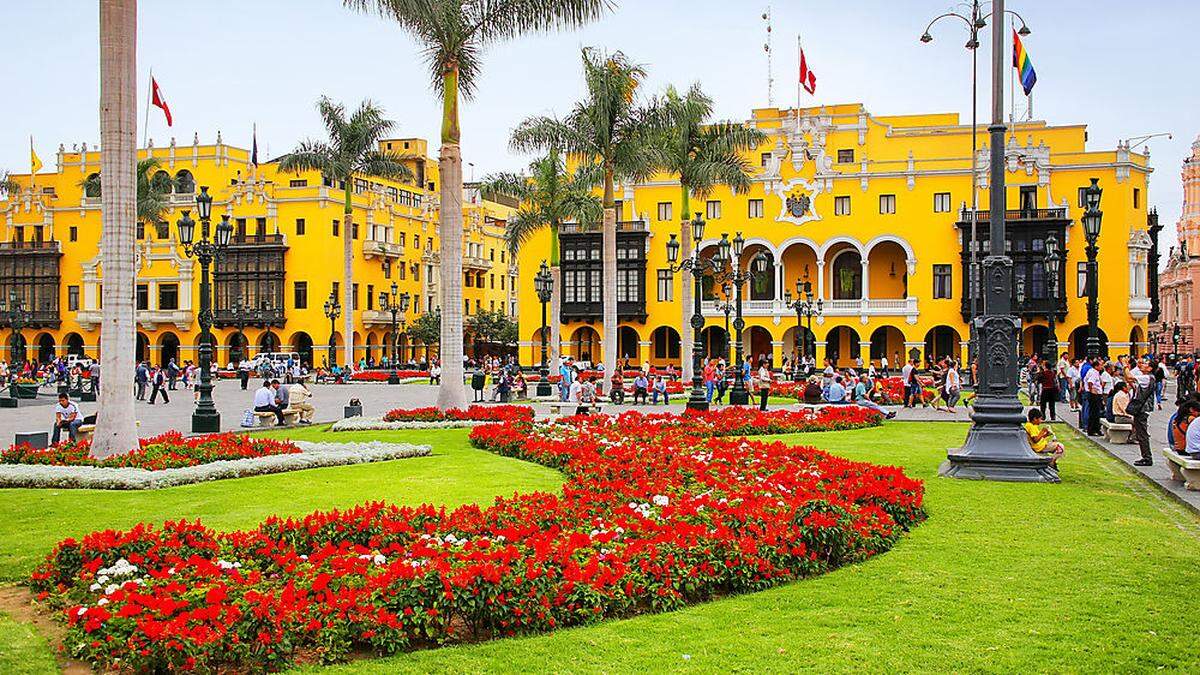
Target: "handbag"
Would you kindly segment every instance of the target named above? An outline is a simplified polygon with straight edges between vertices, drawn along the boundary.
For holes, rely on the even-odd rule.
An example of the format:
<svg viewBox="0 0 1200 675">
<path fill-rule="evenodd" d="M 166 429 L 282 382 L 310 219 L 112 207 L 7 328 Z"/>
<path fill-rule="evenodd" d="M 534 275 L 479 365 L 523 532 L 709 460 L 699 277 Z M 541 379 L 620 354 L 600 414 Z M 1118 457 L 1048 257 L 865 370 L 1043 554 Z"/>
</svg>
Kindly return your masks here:
<svg viewBox="0 0 1200 675">
<path fill-rule="evenodd" d="M 243 418 L 240 426 L 250 428 L 257 427 L 257 419 L 253 410 L 246 409 L 243 414 Z"/>
</svg>

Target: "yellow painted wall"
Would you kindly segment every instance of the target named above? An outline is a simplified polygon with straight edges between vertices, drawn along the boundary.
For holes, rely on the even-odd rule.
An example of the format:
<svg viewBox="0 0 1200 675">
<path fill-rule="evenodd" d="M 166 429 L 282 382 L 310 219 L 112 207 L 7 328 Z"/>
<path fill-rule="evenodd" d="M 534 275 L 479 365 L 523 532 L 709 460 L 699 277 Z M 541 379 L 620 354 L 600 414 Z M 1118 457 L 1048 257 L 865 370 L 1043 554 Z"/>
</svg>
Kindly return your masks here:
<svg viewBox="0 0 1200 675">
<path fill-rule="evenodd" d="M 865 358 L 873 331 L 890 325 L 901 332 L 906 349 L 923 349 L 927 334 L 937 326 L 949 326 L 960 336 L 964 359 L 968 330 L 961 316 L 962 270 L 957 222 L 960 207 L 971 204 L 971 133 L 955 113 L 875 117 L 858 103 L 800 110 L 802 116 L 824 128 L 824 143 L 814 131 L 803 135 L 813 155 L 795 169 L 788 131 L 793 125 L 794 110 L 756 109 L 750 122 L 772 136 L 746 158 L 758 168 L 762 153 L 774 152 L 783 159 L 777 176 L 759 167 L 751 192 L 738 196 L 721 187 L 705 198 L 692 198 L 690 210 L 704 212 L 705 199 L 721 201 L 721 217 L 709 219 L 705 236 L 710 242 L 740 231 L 746 239 L 748 253 L 760 242 L 782 256 L 784 288 L 793 290 L 807 264 L 815 289 L 818 277 L 817 259 L 824 257 L 824 297 L 827 309 L 833 294 L 833 257 L 842 247 L 865 251 L 869 261 L 868 297 L 903 304 L 905 280 L 917 314 L 897 311 L 889 315 L 830 312 L 813 326 L 821 358 L 826 336 L 837 326 L 847 326 L 858 333 Z M 1147 227 L 1147 157 L 1121 149 L 1086 151 L 1083 125 L 1051 126 L 1042 121 L 1019 124 L 1008 136 L 1011 165 L 1006 173 L 1008 208 L 1017 209 L 1021 185 L 1039 185 L 1038 208 L 1066 206 L 1069 219 L 1064 283 L 1068 300 L 1067 320 L 1056 329 L 1060 343 L 1086 321 L 1085 299 L 1077 297 L 1076 264 L 1086 259 L 1077 190 L 1097 176 L 1103 189 L 1104 224 L 1099 242 L 1100 288 L 1100 327 L 1107 335 L 1112 353 L 1130 352 L 1129 337 L 1135 326 L 1145 336 L 1144 311 L 1130 311 L 1130 235 Z M 622 219 L 646 217 L 650 230 L 647 258 L 646 323 L 627 323 L 645 343 L 658 326 L 678 326 L 686 319 L 679 303 L 681 275 L 674 276 L 674 302 L 657 301 L 656 270 L 666 267 L 665 244 L 670 233 L 678 233 L 681 210 L 679 188 L 673 176 L 659 175 L 640 185 L 617 185 L 616 196 L 624 199 Z M 531 345 L 541 321 L 531 276 L 549 252 L 549 235 L 543 231 L 518 254 L 523 281 L 520 302 L 521 358 L 532 364 L 539 357 Z M 797 177 L 819 186 L 812 203 L 818 218 L 798 225 L 780 218 L 785 204 L 776 189 Z M 747 327 L 760 326 L 769 332 L 778 358 L 791 353 L 795 314 L 785 309 L 766 316 L 746 316 Z M 952 298 L 933 299 L 933 265 L 952 265 Z M 950 192 L 949 212 L 934 212 L 934 194 Z M 895 213 L 880 214 L 880 195 L 895 195 Z M 849 198 L 850 215 L 835 215 L 835 196 Z M 749 200 L 763 200 L 763 217 L 749 217 Z M 670 221 L 657 219 L 659 202 L 672 204 Z M 560 327 L 564 342 L 584 323 L 575 322 Z M 990 192 L 986 188 L 978 190 L 979 207 L 986 211 Z M 838 150 L 853 150 L 853 162 L 838 163 Z M 821 171 L 816 165 L 822 146 L 831 163 Z M 724 325 L 724 315 L 709 314 L 707 326 Z M 978 142 L 981 153 L 988 140 L 986 128 L 980 126 Z M 641 359 L 659 362 L 644 345 Z M 889 359 L 896 344 L 895 333 L 891 333 Z M 602 333 L 600 316 L 590 326 Z M 1139 191 L 1139 205 L 1133 205 L 1134 189 Z M 979 169 L 986 182 L 986 160 Z M 1038 318 L 1029 325 L 1045 325 Z"/>
<path fill-rule="evenodd" d="M 210 186 L 214 226 L 223 214 L 246 221 L 247 232 L 253 234 L 257 219 L 266 218 L 266 234 L 282 233 L 286 241 L 284 303 L 285 327 L 269 329 L 287 350 L 303 332 L 312 339 L 317 364 L 324 362 L 331 326 L 322 309 L 334 283 L 342 280 L 343 191 L 323 185 L 319 173 L 282 174 L 274 163 L 251 167 L 247 150 L 218 142 L 141 150 L 139 158 L 152 154 L 171 177 L 183 169 L 192 173 L 197 186 Z M 379 293 L 390 292 L 392 283 L 415 298 L 404 318 L 409 321 L 441 303 L 436 276 L 440 271 L 435 255 L 439 247 L 436 162 L 427 157 L 427 144 L 421 139 L 395 139 L 381 142 L 411 156 L 410 169 L 420 166 L 424 187 L 365 177 L 372 185 L 353 196 L 354 219 L 359 227 L 353 248 L 353 276 L 358 286 L 358 308 L 355 312 L 356 355 L 380 357 L 390 329 L 390 314 L 379 311 Z M 86 269 L 93 267 L 102 282 L 103 264 L 97 266 L 101 228 L 99 198 L 85 198 L 80 182 L 99 170 L 100 156 L 94 149 L 62 149 L 29 189 L 29 176 L 13 176 L 26 187 L 7 201 L 0 201 L 0 236 L 10 242 L 19 230 L 26 241 L 33 239 L 35 225 L 43 224 L 45 237 L 61 243 L 59 298 L 61 326 L 57 329 L 25 329 L 24 334 L 32 347 L 42 333 L 49 333 L 61 355 L 69 335 L 81 336 L 87 353 L 95 356 L 98 342 L 99 284 L 89 288 Z M 175 222 L 186 208 L 196 216 L 193 194 L 173 195 L 167 236 L 161 239 L 150 225 L 136 245 L 143 264 L 138 270 L 138 283 L 182 283 L 180 305 L 191 309 L 178 322 L 154 322 L 156 294 L 151 290 L 150 311 L 138 313 L 139 331 L 151 345 L 151 360 L 159 360 L 155 347 L 174 336 L 182 343 L 181 359 L 194 359 L 199 330 L 194 319 L 199 308 L 199 264 L 182 257 Z M 507 253 L 502 253 L 504 221 L 513 210 L 501 204 L 481 201 L 464 205 L 468 240 L 481 247 L 484 287 L 463 289 L 473 314 L 476 306 L 510 311 L 511 276 Z M 235 328 L 213 328 L 220 347 L 217 360 L 224 365 Z M 250 326 L 245 330 L 253 353 L 267 329 Z M 307 282 L 307 307 L 296 307 L 295 282 Z M 67 309 L 70 287 L 79 287 L 80 311 Z M 419 204 L 401 198 L 400 189 L 417 196 Z M 423 356 L 426 351 L 409 347 L 404 355 Z M 392 262 L 390 279 L 385 275 L 384 260 Z M 337 344 L 342 344 L 340 318 L 337 323 Z M 334 235 L 333 222 L 339 222 L 339 235 Z"/>
</svg>

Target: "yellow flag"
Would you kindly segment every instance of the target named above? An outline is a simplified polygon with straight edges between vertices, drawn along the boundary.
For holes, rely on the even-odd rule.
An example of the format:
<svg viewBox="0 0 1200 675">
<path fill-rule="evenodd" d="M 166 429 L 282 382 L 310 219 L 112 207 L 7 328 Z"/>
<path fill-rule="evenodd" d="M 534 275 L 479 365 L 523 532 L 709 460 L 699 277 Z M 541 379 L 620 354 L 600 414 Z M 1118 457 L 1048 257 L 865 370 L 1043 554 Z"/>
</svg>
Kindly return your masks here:
<svg viewBox="0 0 1200 675">
<path fill-rule="evenodd" d="M 34 149 L 32 136 L 30 142 L 30 151 L 31 173 L 36 174 L 44 166 Z"/>
</svg>

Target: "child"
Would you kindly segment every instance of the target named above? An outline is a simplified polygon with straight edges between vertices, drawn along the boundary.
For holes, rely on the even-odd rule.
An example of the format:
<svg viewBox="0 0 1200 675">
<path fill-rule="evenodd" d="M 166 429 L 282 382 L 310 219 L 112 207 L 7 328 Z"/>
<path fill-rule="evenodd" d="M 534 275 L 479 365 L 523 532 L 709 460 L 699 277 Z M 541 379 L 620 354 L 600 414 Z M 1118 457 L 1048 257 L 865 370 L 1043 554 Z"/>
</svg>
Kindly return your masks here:
<svg viewBox="0 0 1200 675">
<path fill-rule="evenodd" d="M 1039 408 L 1031 408 L 1028 413 L 1028 422 L 1023 425 L 1029 439 L 1031 447 L 1035 453 L 1052 455 L 1051 467 L 1057 470 L 1057 462 L 1064 452 L 1064 446 L 1054 438 L 1053 433 L 1049 428 L 1043 426 L 1043 416 Z"/>
</svg>

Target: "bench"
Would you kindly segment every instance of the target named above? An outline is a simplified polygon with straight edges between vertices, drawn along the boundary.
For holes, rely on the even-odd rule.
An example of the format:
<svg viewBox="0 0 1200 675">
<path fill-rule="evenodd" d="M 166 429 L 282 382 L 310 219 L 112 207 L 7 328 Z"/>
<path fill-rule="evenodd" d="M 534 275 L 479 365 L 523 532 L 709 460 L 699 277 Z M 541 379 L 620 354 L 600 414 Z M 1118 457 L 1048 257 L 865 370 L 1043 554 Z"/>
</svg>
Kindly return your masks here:
<svg viewBox="0 0 1200 675">
<path fill-rule="evenodd" d="M 1133 442 L 1133 426 L 1129 424 L 1115 423 L 1103 418 L 1100 421 L 1105 438 L 1111 442 L 1118 444 L 1128 444 Z"/>
<path fill-rule="evenodd" d="M 77 431 L 77 440 L 82 441 L 86 440 L 88 441 L 92 440 L 95 430 L 95 424 L 84 424 L 79 427 Z"/>
<path fill-rule="evenodd" d="M 1172 448 L 1164 448 L 1162 452 L 1171 470 L 1173 479 L 1183 482 L 1187 490 L 1200 491 L 1200 459 L 1195 459 L 1177 454 Z"/>
<path fill-rule="evenodd" d="M 254 411 L 259 427 L 269 427 L 276 426 L 277 419 L 275 412 L 262 412 Z M 290 426 L 298 423 L 299 416 L 299 412 L 290 408 L 283 410 L 284 425 Z"/>
<path fill-rule="evenodd" d="M 563 415 L 563 410 L 567 409 L 567 415 L 573 415 L 579 404 L 574 402 L 550 401 L 541 402 L 551 410 L 551 417 L 558 417 Z M 602 412 L 602 400 L 598 400 L 589 406 L 590 411 L 597 414 Z"/>
</svg>

